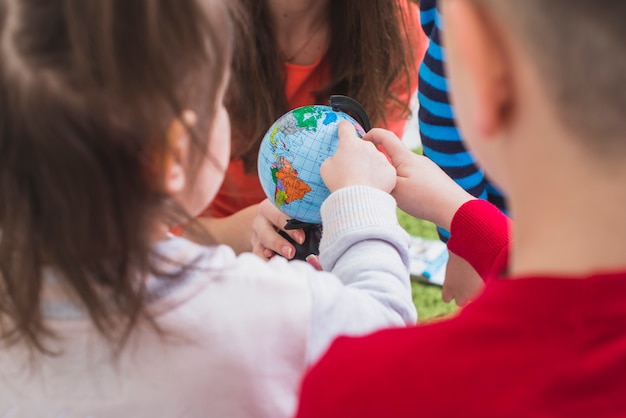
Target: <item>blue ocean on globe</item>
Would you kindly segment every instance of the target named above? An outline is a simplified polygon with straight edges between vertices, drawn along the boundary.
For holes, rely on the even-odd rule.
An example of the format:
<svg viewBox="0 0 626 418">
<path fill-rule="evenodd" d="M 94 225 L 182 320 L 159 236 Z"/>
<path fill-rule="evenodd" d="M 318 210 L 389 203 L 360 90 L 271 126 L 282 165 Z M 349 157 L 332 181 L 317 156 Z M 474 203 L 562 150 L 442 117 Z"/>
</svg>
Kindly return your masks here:
<svg viewBox="0 0 626 418">
<path fill-rule="evenodd" d="M 353 124 L 361 137 L 365 135 L 363 128 L 349 114 L 333 110 L 330 106 L 315 105 L 302 107 L 292 110 L 281 117 L 269 128 L 261 143 L 258 159 L 258 172 L 261 185 L 266 195 L 283 213 L 298 221 L 316 224 L 321 223 L 320 207 L 330 193 L 320 175 L 320 166 L 329 157 L 335 153 L 338 145 L 338 124 L 342 121 L 347 121 Z"/>
</svg>

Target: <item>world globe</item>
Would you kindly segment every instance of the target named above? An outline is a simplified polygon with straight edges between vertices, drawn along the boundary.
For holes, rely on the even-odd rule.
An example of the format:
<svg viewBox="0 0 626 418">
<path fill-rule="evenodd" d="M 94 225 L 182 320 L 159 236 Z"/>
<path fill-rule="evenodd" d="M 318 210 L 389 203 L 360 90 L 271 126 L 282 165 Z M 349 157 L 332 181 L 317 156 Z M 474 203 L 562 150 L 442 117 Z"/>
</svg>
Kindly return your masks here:
<svg viewBox="0 0 626 418">
<path fill-rule="evenodd" d="M 269 129 L 261 142 L 258 159 L 258 172 L 261 185 L 266 195 L 275 206 L 294 220 L 306 223 L 317 224 L 321 223 L 320 207 L 331 193 L 320 176 L 320 167 L 324 161 L 336 152 L 338 145 L 338 124 L 342 121 L 347 121 L 354 125 L 359 136 L 365 136 L 364 130 L 358 122 L 346 113 L 334 110 L 330 106 L 314 105 L 294 109 L 279 118 Z"/>
</svg>

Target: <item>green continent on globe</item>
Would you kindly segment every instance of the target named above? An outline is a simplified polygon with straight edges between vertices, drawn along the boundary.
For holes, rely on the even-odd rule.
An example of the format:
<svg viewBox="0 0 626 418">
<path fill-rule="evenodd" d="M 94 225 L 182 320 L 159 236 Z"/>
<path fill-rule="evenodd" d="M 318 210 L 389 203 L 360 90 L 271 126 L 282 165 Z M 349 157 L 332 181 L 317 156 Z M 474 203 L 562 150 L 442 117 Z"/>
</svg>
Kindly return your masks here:
<svg viewBox="0 0 626 418">
<path fill-rule="evenodd" d="M 291 161 L 284 157 L 279 157 L 276 162 L 272 164 L 270 168 L 273 181 L 276 185 L 274 197 L 275 204 L 279 208 L 284 205 L 303 198 L 307 193 L 311 191 L 311 187 L 305 182 L 298 178 L 298 172 L 293 166 Z"/>
<path fill-rule="evenodd" d="M 293 117 L 295 118 L 298 126 L 305 129 L 309 130 L 313 130 L 317 129 L 318 123 L 323 115 L 323 110 L 318 106 L 305 106 L 300 108 L 294 109 L 292 112 Z"/>
</svg>

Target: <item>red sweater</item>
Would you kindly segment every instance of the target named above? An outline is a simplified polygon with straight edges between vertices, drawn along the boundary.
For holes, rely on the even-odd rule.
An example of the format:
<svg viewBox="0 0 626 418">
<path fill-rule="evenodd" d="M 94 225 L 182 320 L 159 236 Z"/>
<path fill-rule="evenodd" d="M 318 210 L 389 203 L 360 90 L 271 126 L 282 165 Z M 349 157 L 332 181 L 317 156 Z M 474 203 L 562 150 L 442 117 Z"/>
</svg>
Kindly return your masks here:
<svg viewBox="0 0 626 418">
<path fill-rule="evenodd" d="M 509 280 L 491 276 L 481 296 L 450 320 L 409 328 L 386 330 L 361 338 L 340 338 L 331 347 L 325 356 L 309 373 L 303 383 L 298 417 L 452 417 L 626 417 L 626 271 L 581 278 L 531 277 Z M 485 271 L 497 271 L 506 259 L 507 221 L 497 210 L 488 208 L 483 201 L 474 201 L 463 206 L 455 216 L 451 231 L 457 239 L 454 251 Z M 487 239 L 480 239 L 484 227 L 492 228 Z"/>
</svg>

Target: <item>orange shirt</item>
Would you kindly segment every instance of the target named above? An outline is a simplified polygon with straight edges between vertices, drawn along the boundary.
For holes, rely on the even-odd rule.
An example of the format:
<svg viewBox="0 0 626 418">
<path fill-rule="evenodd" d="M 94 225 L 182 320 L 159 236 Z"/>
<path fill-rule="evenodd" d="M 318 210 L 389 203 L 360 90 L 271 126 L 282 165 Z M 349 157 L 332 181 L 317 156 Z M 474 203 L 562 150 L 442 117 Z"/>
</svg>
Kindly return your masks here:
<svg viewBox="0 0 626 418">
<path fill-rule="evenodd" d="M 222 217 L 228 216 L 247 207 L 258 203 L 266 198 L 256 173 L 247 174 L 244 169 L 243 160 L 237 159 L 231 161 L 227 170 L 224 182 L 213 202 L 201 216 Z M 289 109 L 315 104 L 315 99 L 312 93 L 325 85 L 330 78 L 330 70 L 328 61 L 324 55 L 316 63 L 309 65 L 296 65 L 288 63 L 284 63 L 285 79 L 285 93 Z M 407 120 L 390 114 L 387 118 L 387 123 L 382 126 L 401 137 Z M 426 48 L 426 42 L 425 37 L 416 35 L 417 46 L 415 52 L 415 75 Z M 399 98 L 408 102 L 416 91 L 418 85 L 414 84 L 403 88 Z M 419 9 L 415 4 L 411 3 L 412 12 L 410 18 L 415 19 L 414 34 L 421 34 L 419 22 Z"/>
</svg>

